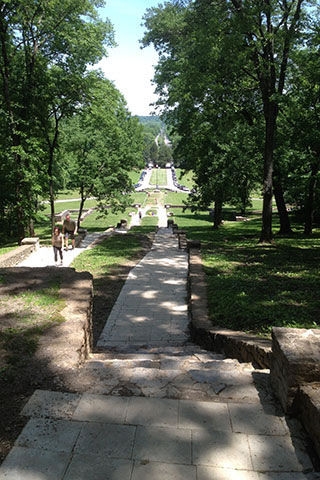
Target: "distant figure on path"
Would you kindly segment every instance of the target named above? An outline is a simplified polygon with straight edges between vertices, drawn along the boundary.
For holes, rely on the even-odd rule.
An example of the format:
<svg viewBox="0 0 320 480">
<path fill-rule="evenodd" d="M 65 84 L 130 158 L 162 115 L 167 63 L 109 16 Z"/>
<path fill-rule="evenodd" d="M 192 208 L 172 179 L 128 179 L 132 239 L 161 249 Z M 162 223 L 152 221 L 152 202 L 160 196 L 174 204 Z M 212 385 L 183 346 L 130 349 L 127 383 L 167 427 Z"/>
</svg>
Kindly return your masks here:
<svg viewBox="0 0 320 480">
<path fill-rule="evenodd" d="M 54 259 L 56 266 L 58 263 L 58 253 L 59 251 L 60 261 L 61 266 L 63 263 L 63 250 L 62 252 L 63 244 L 63 236 L 61 232 L 60 234 L 60 230 L 59 227 L 55 227 L 53 232 L 52 239 L 52 244 L 54 252 Z"/>
<path fill-rule="evenodd" d="M 142 212 L 140 209 L 138 215 L 139 215 L 139 219 L 141 222 L 142 216 Z"/>
<path fill-rule="evenodd" d="M 62 232 L 64 234 L 65 242 L 65 250 L 68 250 L 68 242 L 69 238 L 71 239 L 72 243 L 72 249 L 76 248 L 75 247 L 75 240 L 76 224 L 74 220 L 71 220 L 70 215 L 68 214 L 65 219 L 63 223 Z"/>
</svg>

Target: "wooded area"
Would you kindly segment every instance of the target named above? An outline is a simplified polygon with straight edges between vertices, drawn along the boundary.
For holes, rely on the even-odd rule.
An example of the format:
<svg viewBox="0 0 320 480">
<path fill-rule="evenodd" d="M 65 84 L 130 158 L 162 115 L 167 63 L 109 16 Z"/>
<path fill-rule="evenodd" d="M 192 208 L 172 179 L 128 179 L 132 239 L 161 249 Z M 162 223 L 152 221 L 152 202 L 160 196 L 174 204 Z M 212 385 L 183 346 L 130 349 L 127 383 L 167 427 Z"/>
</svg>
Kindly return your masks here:
<svg viewBox="0 0 320 480">
<path fill-rule="evenodd" d="M 1 231 L 5 235 L 22 239 L 26 233 L 33 235 L 33 225 L 38 213 L 40 200 L 49 198 L 51 205 L 51 220 L 54 224 L 54 200 L 59 188 L 66 186 L 78 189 L 84 201 L 90 195 L 96 195 L 101 206 L 112 201 L 117 205 L 124 203 L 126 197 L 120 194 L 131 186 L 127 173 L 133 166 L 142 165 L 143 135 L 138 120 L 131 117 L 123 97 L 113 84 L 104 78 L 101 72 L 92 70 L 92 66 L 100 60 L 114 44 L 112 24 L 107 20 L 102 22 L 97 13 L 97 9 L 103 3 L 96 0 L 45 0 L 38 2 L 31 0 L 0 1 L 0 113 L 1 117 L 0 138 L 0 212 Z"/>
<path fill-rule="evenodd" d="M 288 203 L 298 207 L 307 234 L 311 234 L 313 224 L 320 221 L 320 191 L 318 181 L 320 163 L 319 102 L 320 61 L 319 56 L 319 6 L 317 1 L 297 0 L 286 1 L 272 0 L 234 0 L 221 2 L 217 0 L 173 0 L 148 10 L 144 18 L 147 31 L 143 40 L 144 46 L 153 45 L 160 55 L 154 79 L 159 98 L 158 105 L 163 113 L 163 117 L 180 137 L 175 153 L 185 168 L 194 171 L 197 188 L 191 199 L 192 204 L 201 208 L 215 203 L 215 227 L 220 226 L 222 205 L 227 202 L 237 205 L 244 211 L 254 191 L 262 192 L 264 200 L 260 242 L 272 242 L 272 199 L 275 195 L 280 221 L 280 233 L 291 233 L 291 228 L 287 208 Z"/>
</svg>

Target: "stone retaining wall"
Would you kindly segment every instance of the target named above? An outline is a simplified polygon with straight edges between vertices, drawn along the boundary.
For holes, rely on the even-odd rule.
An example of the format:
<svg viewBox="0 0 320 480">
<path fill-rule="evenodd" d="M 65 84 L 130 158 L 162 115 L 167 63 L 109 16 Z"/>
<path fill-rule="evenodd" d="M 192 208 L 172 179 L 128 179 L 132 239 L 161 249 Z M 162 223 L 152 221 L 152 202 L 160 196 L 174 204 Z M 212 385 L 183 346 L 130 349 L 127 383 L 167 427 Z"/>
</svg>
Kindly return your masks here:
<svg viewBox="0 0 320 480">
<path fill-rule="evenodd" d="M 19 264 L 20 263 L 32 253 L 34 249 L 34 245 L 22 245 L 13 250 L 10 251 L 0 256 L 0 268 L 4 268 L 13 267 Z"/>
<path fill-rule="evenodd" d="M 300 419 L 313 442 L 317 454 L 320 459 L 320 383 L 312 383 L 308 385 L 304 385 L 300 387 L 294 402 L 296 407 L 295 408 L 298 412 Z"/>
<path fill-rule="evenodd" d="M 207 296 L 207 285 L 200 252 L 198 248 L 189 248 L 189 277 L 188 281 L 189 295 L 189 308 L 191 316 L 191 333 L 192 339 L 206 349 L 224 353 L 228 357 L 235 358 L 242 362 L 251 362 L 257 368 L 270 368 L 271 348 L 271 342 L 270 340 L 252 336 L 242 332 L 214 327 L 208 317 Z"/>
</svg>

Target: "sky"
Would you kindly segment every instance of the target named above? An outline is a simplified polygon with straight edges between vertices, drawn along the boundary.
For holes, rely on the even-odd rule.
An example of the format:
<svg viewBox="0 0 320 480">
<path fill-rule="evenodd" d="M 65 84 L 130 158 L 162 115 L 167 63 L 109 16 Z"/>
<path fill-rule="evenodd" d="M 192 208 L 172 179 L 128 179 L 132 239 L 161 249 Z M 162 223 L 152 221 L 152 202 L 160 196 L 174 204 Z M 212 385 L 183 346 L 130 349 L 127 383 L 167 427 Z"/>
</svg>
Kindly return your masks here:
<svg viewBox="0 0 320 480">
<path fill-rule="evenodd" d="M 102 70 L 108 79 L 114 81 L 115 85 L 124 96 L 127 102 L 129 111 L 134 115 L 150 115 L 153 111 L 153 107 L 149 105 L 157 99 L 154 93 L 155 86 L 151 84 L 154 73 L 153 66 L 157 63 L 158 57 L 152 46 L 141 50 L 139 40 L 142 39 L 145 29 L 141 24 L 143 16 L 147 8 L 157 6 L 160 0 L 106 0 L 106 7 L 98 9 L 100 17 L 104 20 L 108 17 L 114 27 L 115 33 L 115 40 L 118 46 L 108 50 L 108 57 L 104 58 L 97 66 Z"/>
</svg>

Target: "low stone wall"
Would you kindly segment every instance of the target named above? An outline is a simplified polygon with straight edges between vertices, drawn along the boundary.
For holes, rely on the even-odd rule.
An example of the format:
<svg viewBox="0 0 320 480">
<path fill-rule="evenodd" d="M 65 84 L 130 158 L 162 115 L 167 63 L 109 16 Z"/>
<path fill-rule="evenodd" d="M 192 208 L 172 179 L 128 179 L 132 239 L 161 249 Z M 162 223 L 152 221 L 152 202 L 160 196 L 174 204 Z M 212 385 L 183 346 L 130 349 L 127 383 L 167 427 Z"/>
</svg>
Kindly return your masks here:
<svg viewBox="0 0 320 480">
<path fill-rule="evenodd" d="M 320 383 L 312 383 L 310 384 L 301 386 L 298 391 L 294 402 L 296 412 L 297 410 L 301 421 L 313 442 L 314 447 L 320 459 Z"/>
<path fill-rule="evenodd" d="M 235 358 L 242 362 L 251 362 L 257 368 L 270 368 L 271 350 L 271 342 L 270 340 L 252 336 L 242 332 L 214 327 L 208 317 L 207 294 L 207 286 L 200 251 L 190 245 L 189 252 L 189 277 L 188 281 L 189 295 L 189 308 L 191 316 L 191 336 L 194 341 L 209 350 L 213 350 L 217 352 L 222 352 L 227 356 L 231 358 Z"/>
<path fill-rule="evenodd" d="M 276 395 L 280 401 L 283 408 L 286 413 L 291 413 L 294 409 L 294 401 L 300 386 L 306 384 L 316 382 L 320 382 L 320 330 L 310 330 L 294 328 L 279 328 L 275 327 L 272 332 L 272 360 L 270 374 L 271 384 Z"/>
<path fill-rule="evenodd" d="M 34 245 L 22 245 L 13 250 L 10 251 L 0 256 L 0 268 L 14 267 L 20 263 L 32 253 L 34 249 Z"/>
</svg>

